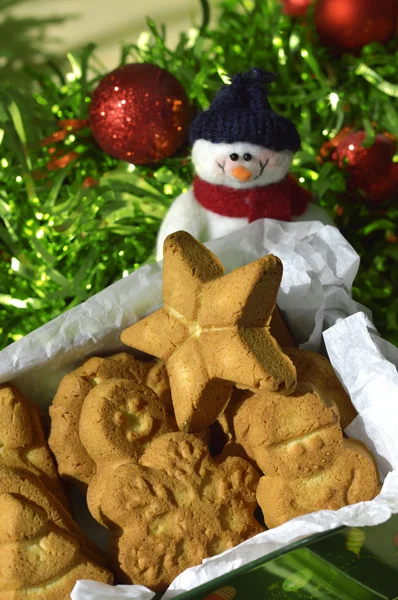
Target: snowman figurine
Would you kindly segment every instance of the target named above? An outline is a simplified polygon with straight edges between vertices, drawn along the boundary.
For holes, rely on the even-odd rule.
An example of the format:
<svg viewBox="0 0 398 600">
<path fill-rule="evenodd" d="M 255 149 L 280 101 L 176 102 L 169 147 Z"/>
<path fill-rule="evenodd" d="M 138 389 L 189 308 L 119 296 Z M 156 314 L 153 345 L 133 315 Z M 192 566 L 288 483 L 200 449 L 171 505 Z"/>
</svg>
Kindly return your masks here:
<svg viewBox="0 0 398 600">
<path fill-rule="evenodd" d="M 317 220 L 329 225 L 334 223 L 324 210 L 312 203 L 310 193 L 302 188 L 288 173 L 294 153 L 300 148 L 299 134 L 291 121 L 275 113 L 269 104 L 266 86 L 276 78 L 274 74 L 254 68 L 250 72 L 235 75 L 229 85 L 225 85 L 215 97 L 208 110 L 201 112 L 193 121 L 190 131 L 190 140 L 192 144 L 192 159 L 196 173 L 192 188 L 175 199 L 165 217 L 158 234 L 156 253 L 159 261 L 163 256 L 163 242 L 168 235 L 179 230 L 185 230 L 202 242 L 218 238 L 238 229 L 255 220 L 263 217 L 285 221 L 298 220 Z"/>
</svg>

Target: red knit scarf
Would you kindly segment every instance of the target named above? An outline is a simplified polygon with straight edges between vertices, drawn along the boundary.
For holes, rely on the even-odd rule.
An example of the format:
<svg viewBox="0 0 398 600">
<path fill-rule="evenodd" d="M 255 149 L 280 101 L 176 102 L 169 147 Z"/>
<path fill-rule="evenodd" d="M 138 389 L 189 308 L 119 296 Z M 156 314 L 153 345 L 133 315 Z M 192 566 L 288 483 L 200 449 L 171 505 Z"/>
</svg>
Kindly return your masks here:
<svg viewBox="0 0 398 600">
<path fill-rule="evenodd" d="M 218 214 L 231 217 L 246 217 L 251 222 L 264 217 L 287 221 L 291 220 L 292 215 L 300 215 L 305 211 L 311 196 L 309 192 L 302 188 L 291 175 L 277 183 L 271 184 L 266 186 L 243 189 L 236 189 L 225 186 L 212 184 L 205 181 L 196 176 L 193 182 L 193 187 L 196 200 L 207 209 Z"/>
</svg>

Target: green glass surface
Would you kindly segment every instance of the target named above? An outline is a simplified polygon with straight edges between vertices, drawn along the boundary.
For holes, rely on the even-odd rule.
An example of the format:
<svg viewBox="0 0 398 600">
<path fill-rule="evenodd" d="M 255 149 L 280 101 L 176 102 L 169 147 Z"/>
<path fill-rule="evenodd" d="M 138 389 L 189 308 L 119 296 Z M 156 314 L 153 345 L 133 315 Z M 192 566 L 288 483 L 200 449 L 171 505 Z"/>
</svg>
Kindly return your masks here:
<svg viewBox="0 0 398 600">
<path fill-rule="evenodd" d="M 230 573 L 179 596 L 183 600 L 287 600 L 292 598 L 328 600 L 396 600 L 398 596 L 398 515 L 393 515 L 390 520 L 378 526 L 358 528 L 343 527 L 326 533 L 306 538 L 255 561 Z"/>
</svg>

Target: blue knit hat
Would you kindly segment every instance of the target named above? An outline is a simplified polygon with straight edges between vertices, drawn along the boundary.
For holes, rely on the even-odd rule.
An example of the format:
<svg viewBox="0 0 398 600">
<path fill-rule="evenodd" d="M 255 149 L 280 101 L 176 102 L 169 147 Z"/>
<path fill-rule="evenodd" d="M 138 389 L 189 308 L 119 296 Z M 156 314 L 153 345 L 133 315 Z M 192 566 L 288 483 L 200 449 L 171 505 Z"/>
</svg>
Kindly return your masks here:
<svg viewBox="0 0 398 600">
<path fill-rule="evenodd" d="M 267 96 L 267 85 L 276 79 L 276 75 L 254 67 L 250 72 L 235 75 L 232 79 L 230 85 L 224 85 L 213 100 L 208 110 L 202 112 L 195 117 L 190 129 L 190 140 L 192 144 L 199 139 L 204 139 L 214 143 L 226 143 L 245 142 L 264 147 L 277 151 L 288 150 L 295 152 L 300 148 L 300 137 L 293 123 L 287 119 L 275 113 L 270 106 Z"/>
</svg>

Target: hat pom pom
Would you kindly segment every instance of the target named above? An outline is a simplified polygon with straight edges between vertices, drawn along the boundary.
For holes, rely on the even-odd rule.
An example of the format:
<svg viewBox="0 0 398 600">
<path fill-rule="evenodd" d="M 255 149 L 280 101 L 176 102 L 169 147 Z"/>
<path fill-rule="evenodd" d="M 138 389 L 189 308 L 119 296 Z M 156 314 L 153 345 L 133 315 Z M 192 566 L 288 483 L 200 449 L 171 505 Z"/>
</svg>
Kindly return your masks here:
<svg viewBox="0 0 398 600">
<path fill-rule="evenodd" d="M 229 85 L 225 85 L 218 93 L 214 99 L 212 105 L 215 110 L 220 109 L 229 110 L 239 108 L 270 109 L 270 106 L 267 97 L 267 85 L 276 80 L 276 75 L 270 72 L 264 71 L 258 68 L 253 68 L 249 72 L 237 74 L 233 76 Z"/>
</svg>

